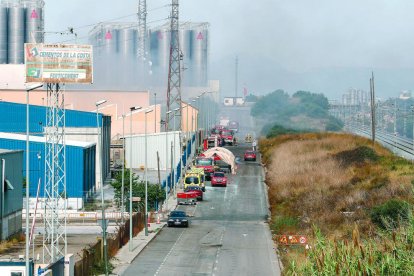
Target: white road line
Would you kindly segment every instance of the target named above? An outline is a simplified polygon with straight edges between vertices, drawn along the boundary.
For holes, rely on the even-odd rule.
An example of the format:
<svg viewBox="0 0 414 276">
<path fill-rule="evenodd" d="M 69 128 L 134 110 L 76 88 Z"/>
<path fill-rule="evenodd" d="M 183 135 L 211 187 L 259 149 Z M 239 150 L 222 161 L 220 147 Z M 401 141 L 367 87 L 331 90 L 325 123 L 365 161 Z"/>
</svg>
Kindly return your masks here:
<svg viewBox="0 0 414 276">
<path fill-rule="evenodd" d="M 173 251 L 183 235 L 186 231 L 188 229 L 185 229 L 180 235 L 175 243 L 166 256 L 163 260 L 159 267 L 154 275 L 154 276 L 158 275 L 158 274 L 162 268 L 166 261 L 169 257 Z"/>
<path fill-rule="evenodd" d="M 213 267 L 213 271 L 217 271 L 218 267 L 218 264 L 221 251 L 221 247 L 223 246 L 223 240 L 226 229 L 225 227 L 223 230 L 222 236 L 221 234 L 220 242 L 221 246 L 219 247 L 218 248 L 216 255 L 216 259 Z M 214 275 L 214 273 L 211 274 Z"/>
</svg>

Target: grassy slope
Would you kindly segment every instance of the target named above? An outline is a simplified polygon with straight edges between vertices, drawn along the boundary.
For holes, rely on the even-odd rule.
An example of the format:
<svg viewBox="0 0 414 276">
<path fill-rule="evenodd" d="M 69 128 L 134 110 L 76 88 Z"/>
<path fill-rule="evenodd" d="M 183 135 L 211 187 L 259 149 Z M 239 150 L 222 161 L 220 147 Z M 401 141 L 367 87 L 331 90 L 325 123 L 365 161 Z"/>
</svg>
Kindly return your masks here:
<svg viewBox="0 0 414 276">
<path fill-rule="evenodd" d="M 379 157 L 377 161 L 367 161 L 354 163 L 335 157 L 346 152 L 362 146 L 371 147 L 371 142 L 366 139 L 345 134 L 303 134 L 279 136 L 275 138 L 260 140 L 260 147 L 267 170 L 267 183 L 269 187 L 269 197 L 272 213 L 272 223 L 271 227 L 275 234 L 304 234 L 312 236 L 312 225 L 317 226 L 330 239 L 345 239 L 352 238 L 352 232 L 356 223 L 363 238 L 373 238 L 377 233 L 377 227 L 370 222 L 369 211 L 374 207 L 392 198 L 398 198 L 411 201 L 412 195 L 412 186 L 411 182 L 414 177 L 414 166 L 409 162 L 394 156 L 387 150 L 379 145 L 375 145 L 374 149 Z M 305 258 L 302 249 L 290 249 L 281 254 L 285 265 L 293 259 L 299 260 Z"/>
</svg>

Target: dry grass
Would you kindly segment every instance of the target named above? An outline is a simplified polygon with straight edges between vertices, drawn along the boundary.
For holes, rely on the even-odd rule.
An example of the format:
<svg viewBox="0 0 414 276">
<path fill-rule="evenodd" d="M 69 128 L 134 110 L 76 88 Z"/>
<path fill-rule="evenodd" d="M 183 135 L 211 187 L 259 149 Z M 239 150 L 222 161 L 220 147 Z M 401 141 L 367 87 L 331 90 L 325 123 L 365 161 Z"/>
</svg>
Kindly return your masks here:
<svg viewBox="0 0 414 276">
<path fill-rule="evenodd" d="M 259 141 L 262 159 L 266 166 L 267 172 L 266 180 L 269 187 L 269 198 L 272 214 L 271 228 L 274 234 L 303 234 L 313 237 L 313 225 L 321 230 L 330 240 L 334 241 L 351 239 L 354 228 L 357 224 L 362 238 L 375 242 L 378 240 L 378 228 L 371 222 L 369 214 L 371 209 L 393 198 L 402 199 L 412 203 L 414 180 L 414 164 L 395 156 L 379 144 L 372 145 L 367 139 L 346 134 L 326 133 L 309 133 L 307 134 L 286 135 Z M 299 264 L 307 258 L 302 247 L 285 248 L 280 252 L 283 263 L 288 266 L 293 260 Z M 370 147 L 378 158 L 361 158 L 361 156 L 352 156 L 353 153 L 361 153 L 361 147 Z"/>
<path fill-rule="evenodd" d="M 0 244 L 0 254 L 1 254 L 13 247 L 17 244 L 22 242 L 25 240 L 25 236 L 22 234 L 17 234 L 5 241 L 2 241 Z"/>
<path fill-rule="evenodd" d="M 369 211 L 372 207 L 382 203 L 392 198 L 398 198 L 411 201 L 412 193 L 411 181 L 414 177 L 412 164 L 393 155 L 386 149 L 377 144 L 373 147 L 368 139 L 345 134 L 319 133 L 281 136 L 276 138 L 261 140 L 260 145 L 267 171 L 267 183 L 269 187 L 269 199 L 274 219 L 290 217 L 299 220 L 295 230 L 291 225 L 285 229 L 275 221 L 273 225 L 279 225 L 277 234 L 289 232 L 295 232 L 299 234 L 311 234 L 313 225 L 319 227 L 324 233 L 333 238 L 350 238 L 355 221 L 359 226 L 362 236 L 372 236 L 375 232 L 375 228 L 369 218 Z M 373 148 L 379 157 L 378 161 L 365 161 L 343 166 L 342 162 L 335 156 L 346 151 L 351 151 L 362 146 Z"/>
</svg>

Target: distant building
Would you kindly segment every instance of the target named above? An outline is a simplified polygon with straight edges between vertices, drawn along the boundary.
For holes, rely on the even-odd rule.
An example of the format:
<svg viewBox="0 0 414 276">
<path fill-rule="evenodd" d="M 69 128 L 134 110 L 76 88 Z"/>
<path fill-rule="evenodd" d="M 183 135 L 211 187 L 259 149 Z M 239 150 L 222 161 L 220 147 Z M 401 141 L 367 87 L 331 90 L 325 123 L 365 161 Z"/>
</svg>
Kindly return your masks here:
<svg viewBox="0 0 414 276">
<path fill-rule="evenodd" d="M 368 104 L 369 102 L 369 96 L 368 92 L 360 89 L 350 88 L 342 97 L 342 104 L 345 105 L 355 105 Z"/>
<path fill-rule="evenodd" d="M 412 94 L 411 91 L 405 90 L 401 92 L 399 98 L 403 100 L 406 100 L 412 98 Z"/>
<path fill-rule="evenodd" d="M 2 186 L 0 190 L 0 221 L 1 225 L 0 230 L 0 240 L 7 240 L 9 237 L 22 231 L 22 215 L 23 193 L 23 151 L 16 151 L 0 149 L 0 165 L 1 163 L 0 176 Z"/>
</svg>

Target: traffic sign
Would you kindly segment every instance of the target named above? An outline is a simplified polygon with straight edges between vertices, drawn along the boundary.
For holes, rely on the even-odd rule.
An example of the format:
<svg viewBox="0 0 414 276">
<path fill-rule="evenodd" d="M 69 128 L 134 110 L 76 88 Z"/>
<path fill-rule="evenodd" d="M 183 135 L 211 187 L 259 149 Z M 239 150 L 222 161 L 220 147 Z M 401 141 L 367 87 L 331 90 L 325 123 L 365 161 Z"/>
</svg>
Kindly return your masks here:
<svg viewBox="0 0 414 276">
<path fill-rule="evenodd" d="M 306 236 L 298 235 L 275 235 L 276 239 L 277 240 L 279 244 L 286 245 L 306 245 L 307 243 L 307 238 Z"/>
<path fill-rule="evenodd" d="M 306 237 L 302 236 L 299 238 L 300 245 L 301 244 L 306 244 L 307 242 L 307 241 Z"/>
<path fill-rule="evenodd" d="M 135 202 L 140 202 L 141 201 L 141 197 L 132 197 L 132 201 Z"/>
</svg>

